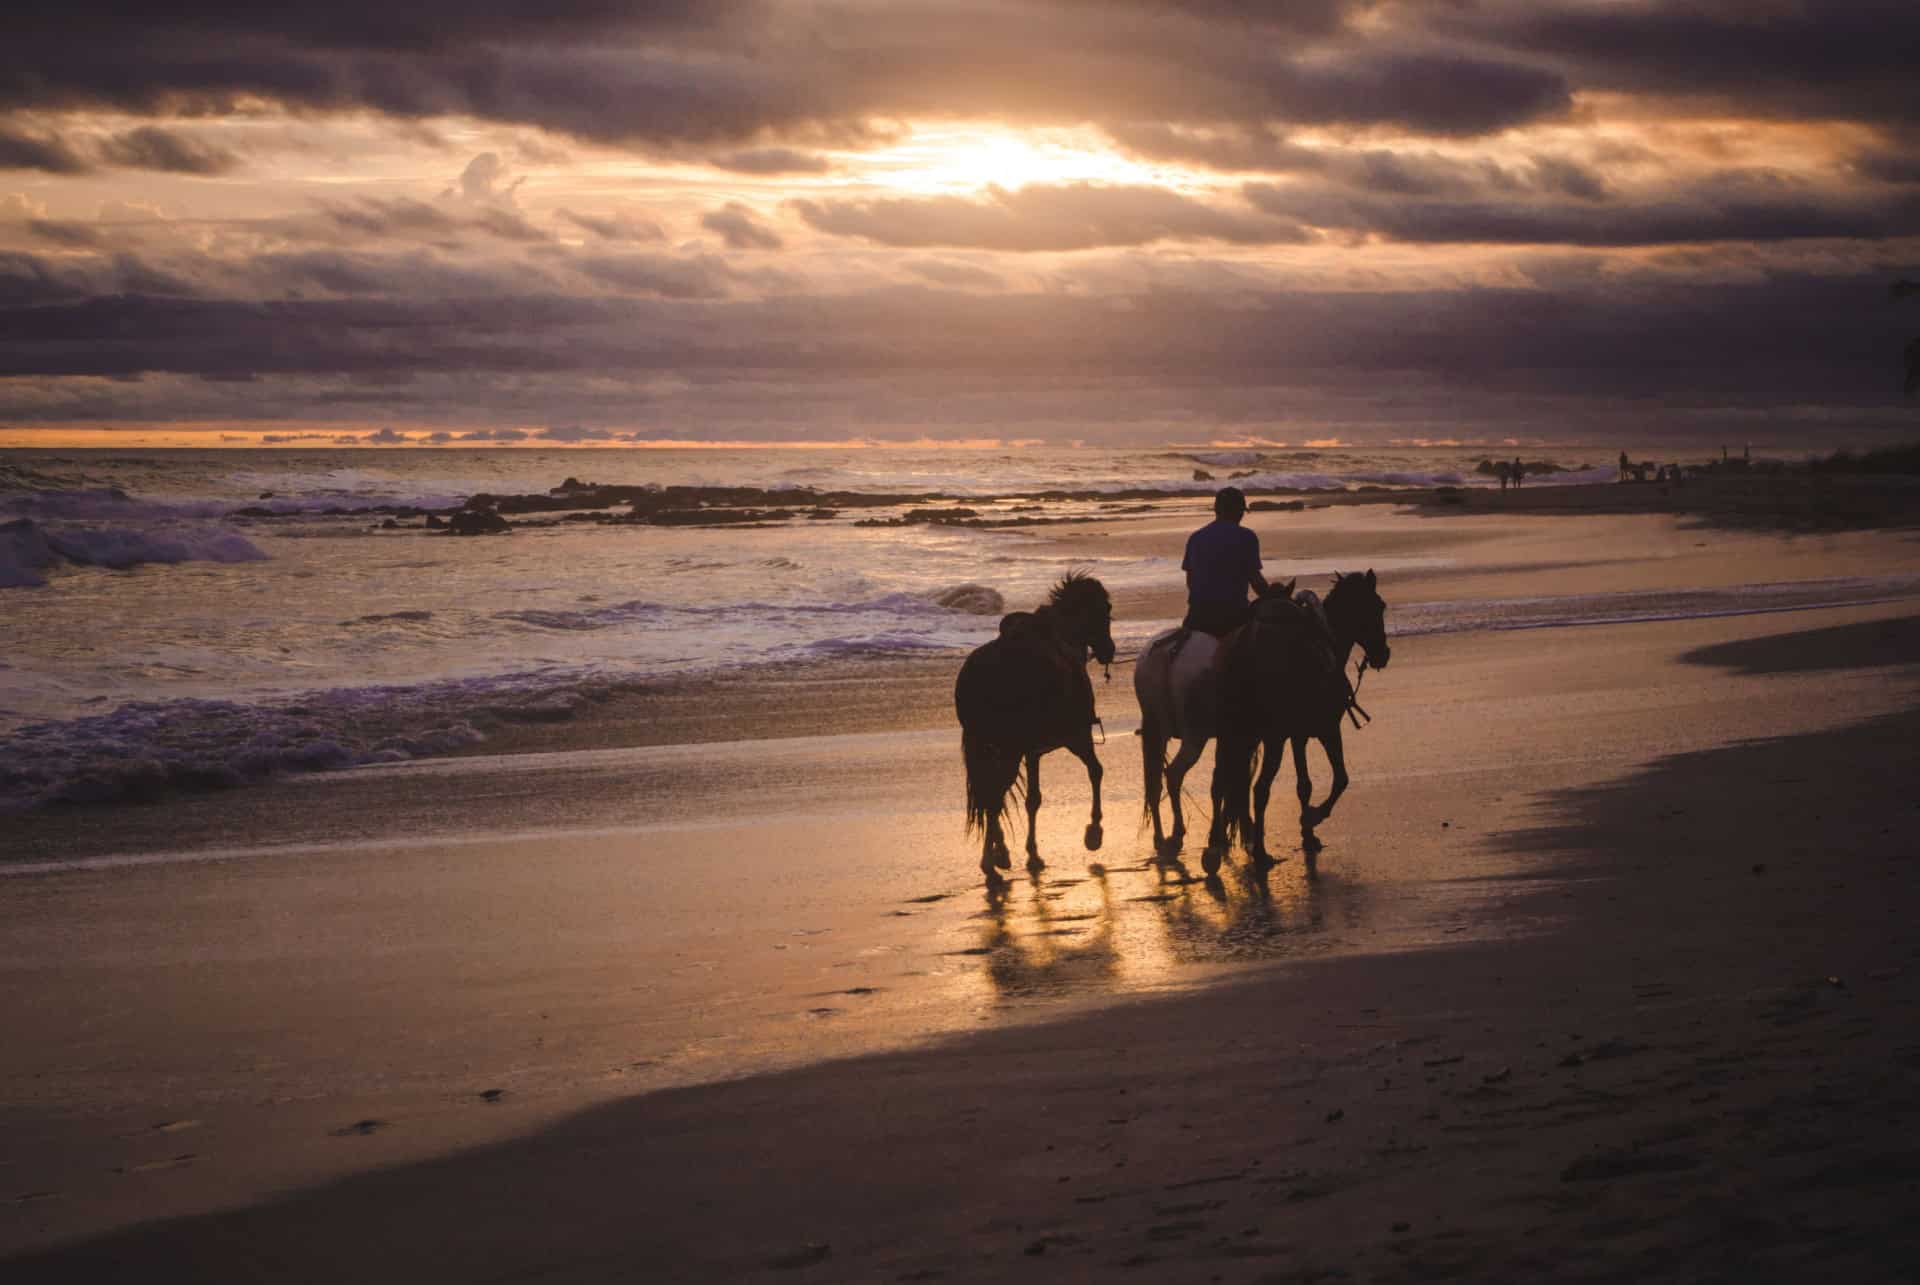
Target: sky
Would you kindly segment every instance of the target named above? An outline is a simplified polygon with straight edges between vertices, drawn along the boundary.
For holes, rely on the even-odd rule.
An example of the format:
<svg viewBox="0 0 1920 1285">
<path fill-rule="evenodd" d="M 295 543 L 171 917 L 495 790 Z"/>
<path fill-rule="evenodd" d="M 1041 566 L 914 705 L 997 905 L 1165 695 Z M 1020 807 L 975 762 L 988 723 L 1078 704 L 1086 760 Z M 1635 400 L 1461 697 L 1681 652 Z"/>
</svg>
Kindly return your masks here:
<svg viewBox="0 0 1920 1285">
<path fill-rule="evenodd" d="M 1920 429 L 1920 409 L 1901 392 L 1901 352 L 1920 315 L 1888 286 L 1920 272 L 1920 11 L 1914 0 L 1292 0 L 356 0 L 268 5 L 253 0 L 14 0 L 0 47 L 0 446 L 135 430 L 185 440 L 538 441 L 923 439 L 1393 441 L 1779 433 L 1857 441 Z"/>
</svg>

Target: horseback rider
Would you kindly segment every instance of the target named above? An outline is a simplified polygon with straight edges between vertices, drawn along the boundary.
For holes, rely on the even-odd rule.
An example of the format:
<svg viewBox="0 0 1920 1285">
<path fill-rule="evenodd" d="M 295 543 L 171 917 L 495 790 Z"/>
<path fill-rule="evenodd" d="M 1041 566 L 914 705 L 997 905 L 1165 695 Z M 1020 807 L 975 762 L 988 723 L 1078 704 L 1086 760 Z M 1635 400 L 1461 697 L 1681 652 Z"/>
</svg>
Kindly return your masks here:
<svg viewBox="0 0 1920 1285">
<path fill-rule="evenodd" d="M 1189 536 L 1182 565 L 1188 584 L 1188 610 L 1181 627 L 1220 637 L 1246 622 L 1249 616 L 1248 589 L 1257 594 L 1266 591 L 1257 535 L 1241 525 L 1248 503 L 1238 487 L 1223 487 L 1214 498 L 1215 519 Z"/>
</svg>

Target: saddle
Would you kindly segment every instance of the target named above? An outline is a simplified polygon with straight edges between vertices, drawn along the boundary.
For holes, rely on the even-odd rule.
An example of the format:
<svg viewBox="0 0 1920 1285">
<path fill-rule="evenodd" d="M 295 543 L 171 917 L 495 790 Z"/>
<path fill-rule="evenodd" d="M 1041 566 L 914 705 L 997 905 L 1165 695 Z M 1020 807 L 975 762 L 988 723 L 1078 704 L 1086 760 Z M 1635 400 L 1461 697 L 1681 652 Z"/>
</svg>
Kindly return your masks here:
<svg viewBox="0 0 1920 1285">
<path fill-rule="evenodd" d="M 1289 630 L 1294 640 L 1304 644 L 1304 650 L 1318 662 L 1328 681 L 1340 690 L 1348 707 L 1354 706 L 1354 691 L 1339 655 L 1332 628 L 1319 595 L 1310 589 L 1289 596 L 1271 595 L 1257 601 L 1254 608 L 1254 626 Z"/>
</svg>

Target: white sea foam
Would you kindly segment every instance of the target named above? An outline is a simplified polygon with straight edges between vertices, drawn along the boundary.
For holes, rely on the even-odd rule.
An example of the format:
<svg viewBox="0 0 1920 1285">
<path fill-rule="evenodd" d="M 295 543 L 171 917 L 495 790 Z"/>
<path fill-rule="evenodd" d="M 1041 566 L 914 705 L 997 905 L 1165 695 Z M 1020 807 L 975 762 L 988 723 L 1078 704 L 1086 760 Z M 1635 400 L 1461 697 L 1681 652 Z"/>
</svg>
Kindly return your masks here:
<svg viewBox="0 0 1920 1285">
<path fill-rule="evenodd" d="M 217 528 L 130 529 L 126 528 L 44 527 L 27 517 L 0 524 L 0 588 L 44 586 L 45 572 L 62 564 L 124 569 L 145 564 L 205 561 L 226 563 L 265 560 L 268 555 L 239 533 Z"/>
</svg>

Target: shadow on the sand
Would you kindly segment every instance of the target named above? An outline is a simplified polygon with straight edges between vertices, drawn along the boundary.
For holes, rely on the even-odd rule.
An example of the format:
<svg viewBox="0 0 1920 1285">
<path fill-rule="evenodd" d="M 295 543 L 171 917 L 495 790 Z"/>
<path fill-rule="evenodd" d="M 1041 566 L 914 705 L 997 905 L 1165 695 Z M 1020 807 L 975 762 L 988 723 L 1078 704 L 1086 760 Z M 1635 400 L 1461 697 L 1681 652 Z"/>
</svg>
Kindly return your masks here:
<svg viewBox="0 0 1920 1285">
<path fill-rule="evenodd" d="M 1699 648 L 1681 654 L 1683 662 L 1727 668 L 1747 675 L 1776 674 L 1920 664 L 1920 616 L 1911 616 L 1738 640 Z"/>
</svg>

